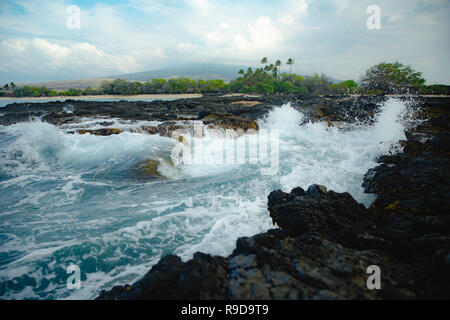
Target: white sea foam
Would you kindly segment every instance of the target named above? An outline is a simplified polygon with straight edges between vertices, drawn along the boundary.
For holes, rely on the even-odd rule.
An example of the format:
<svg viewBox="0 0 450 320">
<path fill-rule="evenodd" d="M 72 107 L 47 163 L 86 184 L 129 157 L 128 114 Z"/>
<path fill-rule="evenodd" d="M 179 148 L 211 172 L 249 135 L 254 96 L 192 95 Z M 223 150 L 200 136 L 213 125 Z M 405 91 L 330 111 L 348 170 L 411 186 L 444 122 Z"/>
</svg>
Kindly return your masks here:
<svg viewBox="0 0 450 320">
<path fill-rule="evenodd" d="M 286 105 L 273 111 L 269 116 L 266 122 L 266 126 L 279 128 L 281 139 L 280 151 L 282 164 L 280 182 L 283 190 L 288 192 L 293 188 L 299 186 L 306 188 L 313 183 L 322 184 L 335 191 L 340 192 L 348 191 L 359 201 L 368 206 L 374 199 L 373 195 L 364 194 L 361 184 L 364 175 L 368 169 L 377 165 L 376 160 L 377 156 L 399 150 L 398 140 L 405 139 L 404 125 L 400 120 L 406 108 L 403 102 L 392 99 L 385 103 L 377 117 L 374 126 L 365 126 L 349 131 L 342 131 L 335 127 L 329 127 L 324 123 L 307 123 L 303 125 L 298 125 L 304 118 L 300 115 L 296 114 L 290 106 Z"/>
</svg>

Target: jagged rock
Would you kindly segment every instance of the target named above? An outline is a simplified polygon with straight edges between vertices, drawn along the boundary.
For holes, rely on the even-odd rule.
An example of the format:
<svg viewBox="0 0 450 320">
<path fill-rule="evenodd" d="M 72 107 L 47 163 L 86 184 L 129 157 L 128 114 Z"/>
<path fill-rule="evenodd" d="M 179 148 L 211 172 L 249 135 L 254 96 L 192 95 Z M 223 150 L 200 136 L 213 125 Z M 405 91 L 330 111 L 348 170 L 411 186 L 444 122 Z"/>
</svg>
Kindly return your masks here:
<svg viewBox="0 0 450 320">
<path fill-rule="evenodd" d="M 450 206 L 449 191 L 450 193 L 450 159 L 429 157 L 425 158 L 403 155 L 398 155 L 391 158 L 385 157 L 381 159 L 391 165 L 383 164 L 369 171 L 364 180 L 363 186 L 366 192 L 377 193 L 378 197 L 373 205 L 381 211 L 387 210 L 392 214 L 401 214 L 444 215 Z"/>
<path fill-rule="evenodd" d="M 246 121 L 250 124 L 260 118 L 275 106 L 289 101 L 287 97 L 273 96 L 256 98 L 234 97 L 207 97 L 166 101 L 158 100 L 149 102 L 139 101 L 79 101 L 71 100 L 40 103 L 14 103 L 2 108 L 0 118 L 0 125 L 9 125 L 19 122 L 28 121 L 33 117 L 40 117 L 42 121 L 57 125 L 74 122 L 81 118 L 87 117 L 120 118 L 126 120 L 145 120 L 168 121 L 191 120 L 198 120 L 210 114 L 212 109 L 217 115 L 232 115 Z M 260 102 L 259 104 L 249 107 L 245 101 Z M 65 111 L 70 106 L 70 114 Z"/>
<path fill-rule="evenodd" d="M 227 260 L 220 257 L 213 257 L 209 255 L 201 253 L 195 253 L 193 259 L 184 264 L 179 280 L 178 294 L 175 298 L 182 299 L 227 299 L 225 286 L 227 282 Z"/>
<path fill-rule="evenodd" d="M 98 135 L 103 136 L 116 135 L 122 133 L 122 131 L 121 129 L 111 128 L 103 128 L 101 129 L 87 129 L 79 130 L 77 133 L 82 135 L 87 134 Z"/>
<path fill-rule="evenodd" d="M 131 286 L 127 285 L 114 287 L 111 291 L 102 291 L 97 299 L 102 300 L 121 299 L 125 300 L 140 299 L 225 299 L 226 266 L 225 259 L 200 253 L 196 253 L 193 259 L 184 264 L 178 256 L 168 255 L 162 258 L 142 279 Z"/>
<path fill-rule="evenodd" d="M 377 193 L 378 196 L 371 209 L 380 217 L 379 227 L 385 230 L 394 244 L 393 248 L 397 254 L 405 259 L 411 259 L 411 265 L 415 264 L 422 274 L 415 276 L 416 281 L 420 283 L 424 296 L 428 297 L 441 298 L 449 296 L 450 268 L 446 267 L 445 257 L 450 253 L 450 217 L 448 208 L 450 207 L 450 188 L 449 125 L 442 119 L 448 119 L 450 104 L 436 104 L 436 99 L 430 99 L 422 110 L 423 115 L 433 117 L 407 133 L 407 140 L 403 142 L 404 148 L 403 154 L 380 157 L 381 165 L 370 170 L 364 178 L 363 186 L 366 192 Z"/>
<path fill-rule="evenodd" d="M 119 299 L 172 299 L 178 294 L 178 284 L 183 265 L 181 260 L 178 256 L 168 255 L 161 259 L 159 263 L 154 266 L 142 279 L 131 286 L 127 285 L 114 287 L 111 291 L 102 291 L 98 299 L 106 300 Z"/>
<path fill-rule="evenodd" d="M 244 131 L 248 131 L 249 129 L 258 130 L 259 127 L 256 121 L 253 121 L 243 118 L 230 114 L 222 114 L 212 113 L 203 117 L 202 120 L 204 124 L 209 125 L 213 128 L 215 127 L 225 129 L 235 129 L 233 130 L 241 129 Z"/>
<path fill-rule="evenodd" d="M 374 220 L 362 204 L 357 203 L 348 193 L 336 193 L 332 191 L 327 191 L 325 186 L 313 185 L 305 192 L 299 189 L 295 189 L 289 194 L 278 191 L 272 192 L 269 196 L 268 206 L 273 222 L 277 224 L 291 236 L 298 236 L 308 232 L 316 232 L 320 231 L 325 233 L 332 239 L 352 246 L 363 245 L 358 242 L 364 242 L 364 237 L 357 237 L 361 232 L 374 230 L 375 226 Z M 281 203 L 276 201 L 281 199 Z"/>
<path fill-rule="evenodd" d="M 159 173 L 158 168 L 160 164 L 160 161 L 154 159 L 150 159 L 137 164 L 136 169 L 136 174 L 138 177 L 145 178 L 152 178 L 159 179 L 164 177 Z"/>
</svg>

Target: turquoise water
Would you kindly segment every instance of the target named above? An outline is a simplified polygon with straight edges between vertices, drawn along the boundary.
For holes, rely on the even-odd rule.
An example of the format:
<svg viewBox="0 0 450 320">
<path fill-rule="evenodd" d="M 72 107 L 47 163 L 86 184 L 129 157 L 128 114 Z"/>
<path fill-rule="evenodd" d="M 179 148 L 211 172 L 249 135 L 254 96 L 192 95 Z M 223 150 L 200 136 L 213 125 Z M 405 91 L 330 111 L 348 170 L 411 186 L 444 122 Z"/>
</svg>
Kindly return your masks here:
<svg viewBox="0 0 450 320">
<path fill-rule="evenodd" d="M 399 120 L 406 108 L 400 101 L 392 100 L 385 105 L 373 126 L 359 125 L 352 130 L 343 132 L 334 127 L 330 128 L 321 123 L 309 123 L 301 126 L 303 115 L 288 105 L 273 110 L 268 117 L 259 121 L 260 128 L 279 132 L 279 170 L 273 175 L 260 174 L 263 162 L 221 165 L 213 161 L 221 152 L 210 152 L 205 163 L 173 167 L 169 165 L 171 152 L 177 142 L 169 138 L 128 132 L 108 137 L 68 134 L 65 129 L 38 121 L 28 122 L 0 128 L 0 299 L 88 299 L 97 296 L 101 289 L 108 289 L 117 284 L 131 283 L 143 275 L 166 253 L 178 254 L 186 261 L 197 251 L 226 256 L 232 252 L 238 237 L 250 236 L 273 228 L 267 209 L 267 196 L 272 190 L 280 188 L 288 192 L 297 185 L 305 188 L 314 183 L 324 184 L 330 189 L 340 192 L 348 191 L 359 201 L 368 206 L 374 199 L 373 195 L 364 194 L 360 184 L 368 168 L 376 166 L 376 156 L 398 149 L 397 141 L 404 138 L 404 123 Z M 159 177 L 143 178 L 135 174 L 136 165 L 147 159 L 159 160 Z M 72 263 L 79 266 L 81 273 L 81 289 L 68 289 L 66 268 Z M 203 144 L 206 149 L 217 151 L 226 139 L 210 133 L 205 130 Z M 240 136 L 236 142 L 248 141 L 249 136 Z"/>
</svg>

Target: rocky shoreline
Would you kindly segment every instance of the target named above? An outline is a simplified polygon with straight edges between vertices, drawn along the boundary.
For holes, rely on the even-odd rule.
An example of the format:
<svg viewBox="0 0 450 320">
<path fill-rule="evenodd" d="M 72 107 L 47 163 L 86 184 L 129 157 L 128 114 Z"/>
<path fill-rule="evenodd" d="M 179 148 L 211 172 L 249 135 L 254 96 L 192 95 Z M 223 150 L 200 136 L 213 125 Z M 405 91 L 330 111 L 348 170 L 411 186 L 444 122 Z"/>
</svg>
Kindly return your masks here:
<svg viewBox="0 0 450 320">
<path fill-rule="evenodd" d="M 347 193 L 337 193 L 319 185 L 312 185 L 306 190 L 295 188 L 289 193 L 274 191 L 268 195 L 268 209 L 273 222 L 279 227 L 258 235 L 238 239 L 233 253 L 227 258 L 198 253 L 186 263 L 174 255 L 166 255 L 140 280 L 131 285 L 119 285 L 108 291 L 102 291 L 96 299 L 450 299 L 450 187 L 449 182 L 450 156 L 449 129 L 450 97 L 417 97 L 416 101 L 421 106 L 417 116 L 426 120 L 406 133 L 407 140 L 401 142 L 404 148 L 403 153 L 383 156 L 378 159 L 380 165 L 368 171 L 362 184 L 366 192 L 378 194 L 378 198 L 369 209 L 358 203 Z M 175 126 L 181 121 L 200 120 L 224 128 L 254 128 L 253 124 L 275 106 L 288 102 L 306 114 L 308 121 L 325 121 L 332 125 L 341 122 L 372 121 L 380 103 L 389 98 L 382 96 L 321 96 L 297 95 L 291 96 L 238 97 L 207 97 L 169 101 L 139 102 L 93 102 L 73 101 L 44 103 L 39 106 L 27 104 L 14 104 L 0 109 L 0 125 L 9 125 L 36 117 L 56 125 L 74 123 L 84 117 L 104 117 L 134 120 L 158 120 L 168 125 L 146 131 L 150 134 L 170 135 L 170 124 Z M 367 268 L 373 265 L 379 266 L 381 273 L 381 290 L 368 290 L 366 283 L 368 277 Z M 106 125 L 103 131 L 85 133 L 105 135 L 121 133 Z"/>
<path fill-rule="evenodd" d="M 378 193 L 378 198 L 369 210 L 359 204 L 347 193 L 336 193 L 323 186 L 314 185 L 305 190 L 297 187 L 288 194 L 281 191 L 274 191 L 268 197 L 268 206 L 273 222 L 280 227 L 258 235 L 238 239 L 234 252 L 227 259 L 196 252 L 192 260 L 183 263 L 179 257 L 171 255 L 165 256 L 139 281 L 131 285 L 117 286 L 109 291 L 102 291 L 98 299 L 449 299 L 450 279 L 450 218 L 448 212 L 450 202 L 449 177 L 450 162 L 448 117 L 450 108 L 450 100 L 437 98 L 422 101 L 422 117 L 430 119 L 408 132 L 403 154 L 380 157 L 380 166 L 369 171 L 365 177 L 363 184 L 367 192 Z M 367 266 L 378 265 L 381 271 L 381 290 L 368 290 L 366 283 L 368 277 Z"/>
<path fill-rule="evenodd" d="M 99 123 L 111 131 L 91 131 L 92 134 L 104 135 L 115 134 L 113 123 L 104 122 L 105 118 L 118 118 L 131 121 L 157 121 L 161 122 L 156 128 L 142 128 L 145 133 L 167 135 L 164 130 L 172 125 L 186 121 L 200 120 L 205 123 L 225 128 L 240 128 L 245 130 L 254 126 L 254 122 L 262 117 L 275 106 L 290 102 L 293 107 L 301 109 L 307 116 L 307 121 L 345 121 L 349 122 L 373 117 L 374 112 L 378 109 L 379 103 L 388 99 L 384 96 L 365 96 L 353 97 L 342 95 L 332 95 L 318 96 L 301 94 L 284 96 L 271 95 L 267 96 L 207 96 L 199 98 L 180 99 L 172 101 L 166 101 L 158 100 L 150 102 L 138 101 L 82 101 L 76 100 L 56 101 L 40 103 L 14 103 L 0 109 L 0 125 L 10 125 L 36 118 L 48 123 L 59 126 L 71 124 L 75 124 L 82 118 L 104 119 Z"/>
</svg>

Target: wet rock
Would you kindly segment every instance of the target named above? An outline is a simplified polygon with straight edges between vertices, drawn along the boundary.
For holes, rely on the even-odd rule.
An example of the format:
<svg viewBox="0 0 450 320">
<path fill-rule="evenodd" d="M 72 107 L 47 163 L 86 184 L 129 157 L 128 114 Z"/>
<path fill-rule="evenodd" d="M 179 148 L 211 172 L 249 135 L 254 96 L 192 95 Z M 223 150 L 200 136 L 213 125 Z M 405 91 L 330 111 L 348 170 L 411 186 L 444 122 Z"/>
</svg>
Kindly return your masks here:
<svg viewBox="0 0 450 320">
<path fill-rule="evenodd" d="M 160 164 L 159 160 L 149 159 L 137 165 L 137 170 L 139 171 L 139 175 L 142 176 L 148 176 L 156 178 L 160 178 L 162 177 L 160 173 L 158 171 L 158 167 Z"/>
<path fill-rule="evenodd" d="M 151 179 L 149 180 L 158 179 L 167 179 L 163 174 L 161 174 L 159 169 L 162 163 L 170 167 L 175 167 L 171 159 L 162 159 L 158 160 L 154 159 L 148 159 L 141 162 L 136 165 L 131 171 L 130 176 L 134 178 L 141 179 Z"/>
<path fill-rule="evenodd" d="M 143 131 L 152 135 L 154 135 L 158 133 L 158 127 L 154 126 L 144 126 L 140 128 L 143 130 Z"/>
<path fill-rule="evenodd" d="M 395 165 L 389 165 L 383 164 L 373 169 L 365 176 L 363 186 L 366 192 L 375 192 L 379 195 L 374 204 L 377 209 L 382 211 L 387 210 L 392 214 L 403 214 L 442 215 L 446 212 L 450 204 L 449 194 L 450 190 L 450 160 L 442 158 L 429 158 L 413 157 L 406 155 L 399 155 L 394 158 Z M 382 161 L 388 161 L 392 159 L 385 157 Z"/>
<path fill-rule="evenodd" d="M 182 270 L 183 264 L 181 260 L 178 256 L 168 255 L 161 259 L 159 263 L 154 266 L 143 278 L 131 286 L 127 285 L 123 286 L 117 286 L 109 291 L 102 291 L 97 299 L 100 300 L 106 300 L 121 299 L 125 300 L 136 299 L 158 299 L 162 300 L 167 299 L 171 299 L 177 295 L 178 291 L 179 276 L 180 276 Z"/>
<path fill-rule="evenodd" d="M 29 121 L 31 117 L 39 117 L 46 122 L 57 125 L 64 123 L 70 123 L 70 119 L 75 122 L 78 118 L 89 117 L 118 118 L 132 120 L 149 120 L 163 121 L 196 120 L 208 115 L 213 109 L 215 114 L 222 115 L 229 118 L 229 114 L 251 123 L 260 118 L 276 105 L 280 105 L 288 101 L 286 97 L 269 96 L 256 98 L 211 96 L 191 99 L 181 99 L 170 101 L 157 100 L 152 102 L 136 101 L 76 101 L 72 100 L 41 103 L 15 103 L 2 108 L 0 118 L 0 125 L 9 125 L 19 122 Z M 66 111 L 70 107 L 70 115 Z M 253 106 L 248 106 L 249 100 Z"/>
<path fill-rule="evenodd" d="M 421 287 L 423 296 L 439 298 L 448 297 L 448 281 L 443 284 L 442 279 L 450 279 L 450 268 L 445 269 L 442 257 L 450 251 L 450 215 L 448 214 L 450 205 L 450 164 L 449 151 L 450 139 L 448 122 L 442 121 L 447 119 L 450 111 L 450 104 L 446 100 L 430 99 L 425 101 L 421 113 L 430 118 L 406 134 L 407 140 L 402 142 L 404 147 L 404 153 L 380 157 L 381 165 L 370 170 L 364 178 L 363 186 L 366 192 L 377 193 L 378 197 L 372 206 L 372 210 L 379 218 L 379 227 L 389 234 L 395 251 L 405 259 L 410 259 L 423 274 L 415 276 L 415 280 Z"/>
<path fill-rule="evenodd" d="M 196 253 L 193 259 L 184 264 L 178 256 L 170 255 L 163 257 L 143 278 L 132 285 L 118 286 L 109 291 L 102 291 L 97 299 L 100 300 L 106 300 L 119 299 L 123 300 L 136 299 L 156 299 L 160 300 L 177 299 L 225 299 L 226 269 L 225 259 L 200 253 Z"/>
<path fill-rule="evenodd" d="M 210 125 L 211 128 L 231 129 L 236 130 L 241 129 L 244 131 L 248 131 L 249 129 L 256 130 L 260 129 L 257 122 L 243 118 L 230 114 L 222 114 L 212 113 L 202 118 L 202 122 L 206 125 Z"/>
<path fill-rule="evenodd" d="M 201 253 L 195 253 L 193 259 L 185 263 L 180 275 L 178 293 L 176 298 L 183 299 L 214 299 L 214 300 L 227 298 L 226 291 L 226 285 L 228 281 L 227 276 L 227 260 L 220 257 L 213 257 L 209 255 Z"/>
<path fill-rule="evenodd" d="M 298 236 L 310 232 L 315 232 L 319 231 L 324 232 L 332 239 L 353 246 L 362 245 L 364 238 L 358 236 L 361 232 L 374 230 L 375 226 L 374 220 L 362 204 L 357 203 L 348 193 L 336 193 L 332 191 L 328 192 L 324 186 L 312 185 L 303 194 L 300 189 L 295 189 L 289 194 L 278 191 L 271 193 L 268 198 L 269 202 L 268 208 L 273 221 L 291 236 Z"/>
<path fill-rule="evenodd" d="M 116 135 L 121 133 L 124 132 L 120 129 L 112 128 L 102 128 L 100 129 L 85 129 L 77 131 L 77 133 L 82 135 L 87 134 L 97 135 L 102 136 Z"/>
</svg>

